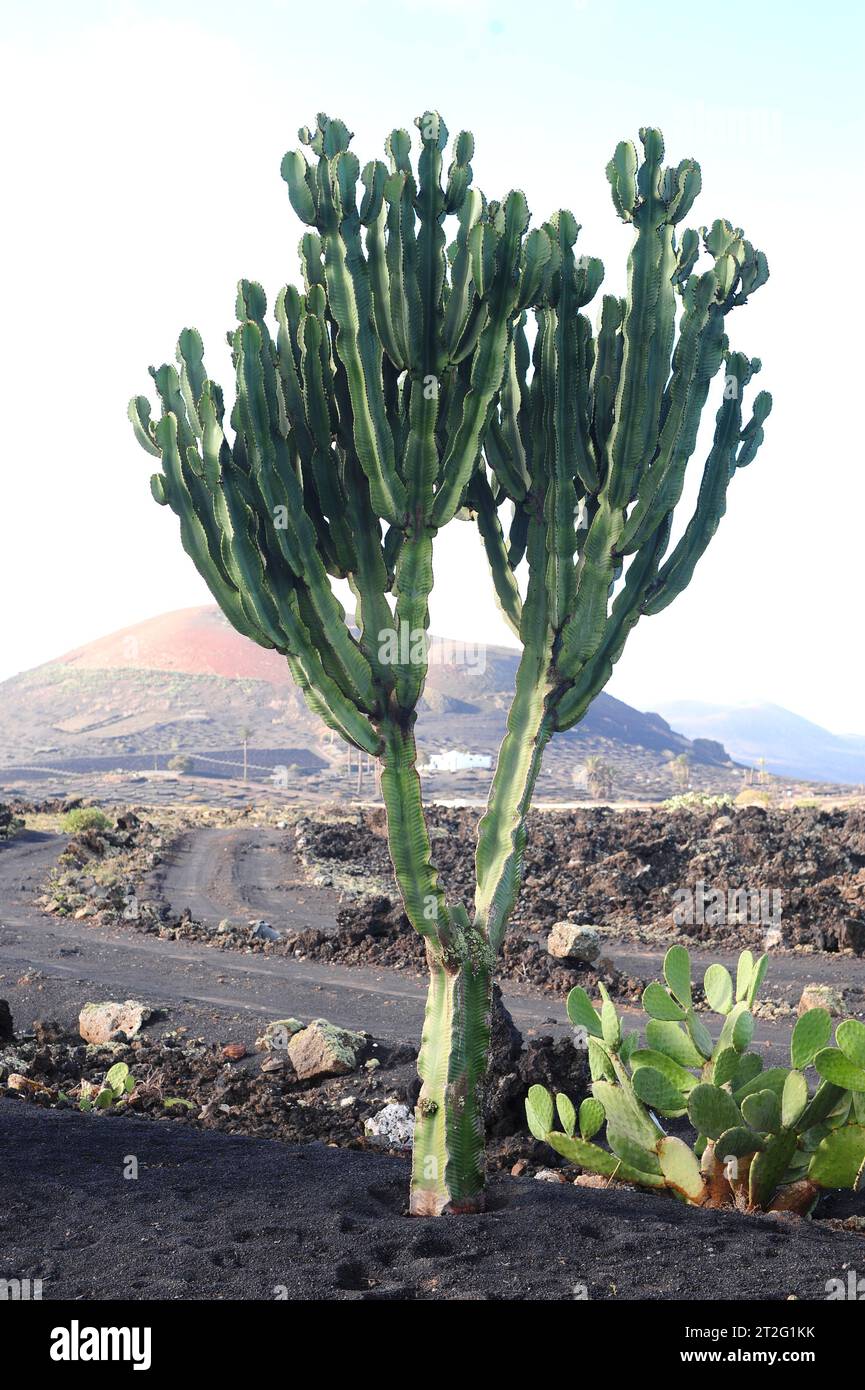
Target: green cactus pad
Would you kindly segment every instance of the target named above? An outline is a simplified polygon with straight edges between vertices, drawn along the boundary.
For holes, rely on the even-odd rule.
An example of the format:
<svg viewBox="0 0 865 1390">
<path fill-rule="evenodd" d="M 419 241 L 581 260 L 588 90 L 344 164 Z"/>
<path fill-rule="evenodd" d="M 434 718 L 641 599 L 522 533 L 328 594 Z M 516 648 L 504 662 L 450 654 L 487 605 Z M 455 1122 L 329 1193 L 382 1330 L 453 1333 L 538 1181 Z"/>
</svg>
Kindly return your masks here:
<svg viewBox="0 0 865 1390">
<path fill-rule="evenodd" d="M 754 958 L 752 952 L 746 949 L 740 954 L 737 966 L 736 985 L 736 1001 L 741 1002 L 746 1002 L 754 972 Z"/>
<path fill-rule="evenodd" d="M 591 1079 L 595 1081 L 607 1079 L 614 1081 L 616 1074 L 608 1053 L 602 1043 L 590 1036 L 588 1040 L 588 1055 Z"/>
<path fill-rule="evenodd" d="M 704 990 L 707 1001 L 714 1011 L 726 1015 L 734 1004 L 734 987 L 732 978 L 729 972 L 722 964 L 712 964 L 707 968 L 704 978 Z"/>
<path fill-rule="evenodd" d="M 739 1001 L 735 1004 L 726 1016 L 717 1047 L 722 1048 L 733 1047 L 738 1053 L 745 1053 L 753 1037 L 754 1029 L 754 1021 L 747 1003 Z"/>
<path fill-rule="evenodd" d="M 756 1155 L 751 1165 L 749 1175 L 749 1199 L 752 1206 L 763 1208 L 767 1206 L 784 1176 L 796 1147 L 796 1135 L 791 1131 L 783 1130 L 767 1140 L 764 1149 Z"/>
<path fill-rule="evenodd" d="M 686 1094 L 698 1083 L 693 1073 L 660 1051 L 649 1049 L 637 1049 L 630 1055 L 629 1062 L 634 1072 L 643 1067 L 651 1067 L 663 1074 L 673 1087 Z"/>
<path fill-rule="evenodd" d="M 817 1053 L 825 1047 L 831 1035 L 832 1024 L 829 1012 L 822 1008 L 813 1008 L 801 1015 L 794 1026 L 791 1042 L 791 1063 L 793 1067 L 800 1070 L 812 1063 Z"/>
<path fill-rule="evenodd" d="M 608 992 L 603 984 L 599 984 L 599 990 L 602 996 L 601 1023 L 603 1039 L 609 1048 L 615 1051 L 619 1048 L 622 1040 L 621 1024 L 617 1012 Z"/>
<path fill-rule="evenodd" d="M 593 1095 L 603 1106 L 609 1127 L 626 1136 L 641 1147 L 651 1150 L 655 1148 L 660 1132 L 637 1099 L 620 1087 L 605 1081 L 598 1081 L 592 1085 Z"/>
<path fill-rule="evenodd" d="M 692 1004 L 691 981 L 691 965 L 689 953 L 685 947 L 676 945 L 669 948 L 665 956 L 663 967 L 664 978 L 671 992 L 680 1005 L 687 1010 Z"/>
<path fill-rule="evenodd" d="M 525 1102 L 525 1107 L 529 1129 L 535 1138 L 541 1141 L 546 1140 L 548 1135 L 553 1128 L 554 1116 L 554 1105 L 552 1096 L 546 1088 L 537 1084 L 530 1087 Z"/>
<path fill-rule="evenodd" d="M 605 1114 L 603 1106 L 599 1100 L 593 1097 L 586 1097 L 581 1103 L 579 1110 L 579 1124 L 580 1134 L 583 1140 L 589 1141 L 599 1132 L 605 1121 Z"/>
<path fill-rule="evenodd" d="M 741 1105 L 745 1097 L 761 1090 L 767 1089 L 772 1091 L 780 1098 L 782 1094 L 788 1073 L 788 1069 L 779 1067 L 759 1071 L 743 1085 L 734 1091 L 734 1098 L 737 1104 Z"/>
<path fill-rule="evenodd" d="M 661 1021 L 680 1021 L 686 1017 L 686 1012 L 658 982 L 651 982 L 644 991 L 642 998 L 642 1004 L 645 1011 L 653 1019 Z"/>
<path fill-rule="evenodd" d="M 127 1084 L 129 1077 L 129 1067 L 126 1063 L 118 1062 L 113 1065 L 108 1071 L 105 1076 L 104 1085 L 114 1092 L 120 1093 L 127 1089 Z"/>
<path fill-rule="evenodd" d="M 781 1099 L 781 1123 L 784 1128 L 791 1128 L 795 1127 L 805 1111 L 808 1103 L 809 1094 L 807 1080 L 801 1071 L 793 1070 L 789 1074 L 785 1082 Z M 742 1108 L 744 1114 L 745 1101 Z"/>
<path fill-rule="evenodd" d="M 666 1055 L 683 1067 L 702 1067 L 704 1060 L 702 1055 L 696 1048 L 687 1032 L 676 1022 L 651 1018 L 646 1028 L 646 1040 L 650 1048 Z"/>
<path fill-rule="evenodd" d="M 635 1142 L 629 1135 L 619 1132 L 608 1125 L 606 1138 L 611 1149 L 623 1162 L 629 1168 L 640 1173 L 646 1173 L 656 1176 L 661 1176 L 661 1167 L 656 1153 Z"/>
<path fill-rule="evenodd" d="M 839 1024 L 836 1030 L 836 1041 L 838 1048 L 842 1051 L 849 1061 L 861 1069 L 865 1069 L 865 1025 L 858 1020 L 850 1018 Z"/>
<path fill-rule="evenodd" d="M 726 1091 L 709 1083 L 701 1083 L 694 1088 L 688 1099 L 688 1112 L 691 1122 L 699 1133 L 716 1140 L 727 1129 L 742 1127 L 742 1116 L 738 1106 L 731 1095 Z"/>
<path fill-rule="evenodd" d="M 568 1096 L 563 1093 L 557 1093 L 555 1102 L 559 1119 L 566 1134 L 572 1137 L 575 1132 L 577 1120 L 575 1108 Z"/>
<path fill-rule="evenodd" d="M 583 987 L 577 985 L 568 993 L 566 1006 L 569 1019 L 573 1026 L 584 1028 L 590 1035 L 598 1038 L 602 1037 L 601 1019 L 591 1002 L 587 993 Z"/>
<path fill-rule="evenodd" d="M 580 1167 L 607 1177 L 612 1176 L 621 1166 L 621 1161 L 617 1156 L 598 1146 L 587 1142 L 580 1138 L 568 1136 L 562 1133 L 551 1132 L 546 1140 L 551 1147 L 564 1158 Z"/>
<path fill-rule="evenodd" d="M 762 1072 L 763 1068 L 762 1058 L 757 1053 L 746 1053 L 739 1057 L 732 1081 L 732 1087 L 735 1094 L 752 1081 Z"/>
<path fill-rule="evenodd" d="M 686 1025 L 692 1040 L 705 1061 L 712 1057 L 714 1050 L 714 1043 L 710 1032 L 702 1020 L 691 1008 L 687 1014 Z"/>
<path fill-rule="evenodd" d="M 698 1203 L 704 1194 L 705 1186 L 699 1163 L 691 1149 L 680 1139 L 674 1136 L 665 1136 L 658 1145 L 658 1156 L 660 1167 L 667 1185 L 675 1190 L 692 1203 Z"/>
<path fill-rule="evenodd" d="M 562 1133 L 552 1132 L 548 1138 L 549 1145 L 566 1160 L 582 1168 L 609 1178 L 616 1178 L 646 1187 L 661 1188 L 665 1185 L 662 1176 L 632 1168 L 617 1155 L 577 1137 L 571 1138 Z"/>
<path fill-rule="evenodd" d="M 752 1008 L 767 971 L 769 962 L 768 954 L 763 954 L 754 964 L 745 999 L 745 1001 Z"/>
<path fill-rule="evenodd" d="M 720 1086 L 734 1082 L 740 1060 L 740 1053 L 732 1046 L 721 1048 L 719 1042 L 719 1047 L 715 1053 L 712 1064 L 712 1074 L 711 1079 L 714 1084 Z"/>
<path fill-rule="evenodd" d="M 838 1104 L 843 1100 L 847 1093 L 843 1088 L 839 1087 L 828 1081 L 821 1081 L 814 1095 L 809 1102 L 799 1120 L 797 1128 L 803 1136 L 808 1131 L 824 1123 Z"/>
<path fill-rule="evenodd" d="M 686 1108 L 686 1101 L 683 1095 L 662 1072 L 651 1066 L 643 1066 L 634 1071 L 632 1083 L 635 1093 L 641 1101 L 652 1109 L 667 1116 L 675 1116 L 683 1114 Z"/>
<path fill-rule="evenodd" d="M 818 1052 L 814 1060 L 814 1065 L 819 1075 L 834 1084 L 847 1090 L 861 1092 L 865 1091 L 865 1069 L 857 1065 L 840 1049 L 826 1048 Z"/>
<path fill-rule="evenodd" d="M 734 1157 L 739 1158 L 745 1157 L 758 1151 L 763 1145 L 763 1139 L 750 1128 L 739 1126 L 727 1130 L 715 1141 L 715 1153 L 721 1161 Z"/>
<path fill-rule="evenodd" d="M 765 1089 L 751 1093 L 741 1102 L 741 1113 L 748 1127 L 762 1134 L 775 1134 L 781 1126 L 782 1106 L 777 1095 L 771 1090 Z"/>
<path fill-rule="evenodd" d="M 865 1161 L 865 1125 L 848 1125 L 843 1128 L 834 1130 L 823 1139 L 813 1154 L 808 1170 L 809 1178 L 823 1188 L 850 1188 L 858 1191 L 862 1184 Z"/>
</svg>

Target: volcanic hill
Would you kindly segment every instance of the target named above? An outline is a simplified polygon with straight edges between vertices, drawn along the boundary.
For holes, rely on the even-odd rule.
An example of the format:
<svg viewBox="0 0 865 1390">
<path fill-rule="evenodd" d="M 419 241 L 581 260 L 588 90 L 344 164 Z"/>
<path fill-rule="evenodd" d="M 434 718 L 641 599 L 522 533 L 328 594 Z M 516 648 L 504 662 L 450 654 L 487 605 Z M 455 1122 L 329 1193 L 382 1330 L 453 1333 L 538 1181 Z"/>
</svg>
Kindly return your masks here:
<svg viewBox="0 0 865 1390">
<path fill-rule="evenodd" d="M 318 783 L 332 783 L 335 794 L 346 784 L 347 752 L 308 710 L 282 658 L 238 635 L 214 605 L 171 612 L 103 637 L 0 684 L 0 775 L 43 766 L 72 772 L 163 767 L 181 753 L 193 757 L 195 773 L 235 777 L 245 738 L 253 776 L 267 776 L 266 769 L 282 763 Z M 738 791 L 743 777 L 720 743 L 707 739 L 686 739 L 657 714 L 645 714 L 601 693 L 578 728 L 553 740 L 539 790 L 545 795 L 574 796 L 574 774 L 589 754 L 598 754 L 613 768 L 613 791 L 616 798 L 655 797 L 675 790 L 670 760 L 686 752 L 693 785 Z M 422 756 L 452 748 L 495 756 L 505 729 L 519 654 L 504 647 L 466 649 L 434 637 L 428 681 L 417 727 Z M 490 773 L 477 770 L 434 777 L 436 793 L 480 793 Z"/>
</svg>

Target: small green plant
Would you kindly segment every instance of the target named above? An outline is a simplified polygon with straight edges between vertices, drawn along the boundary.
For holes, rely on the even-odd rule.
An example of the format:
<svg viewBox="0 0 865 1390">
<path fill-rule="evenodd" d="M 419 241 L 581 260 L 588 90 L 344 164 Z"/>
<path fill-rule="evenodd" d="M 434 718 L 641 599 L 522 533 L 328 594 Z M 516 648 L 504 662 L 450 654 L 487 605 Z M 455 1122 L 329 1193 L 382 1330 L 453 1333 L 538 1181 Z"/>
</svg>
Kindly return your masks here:
<svg viewBox="0 0 865 1390">
<path fill-rule="evenodd" d="M 665 809 L 672 810 L 684 809 L 689 810 L 696 810 L 732 807 L 733 799 L 727 794 L 714 794 L 698 791 L 688 791 L 690 792 L 675 795 L 665 800 L 662 804 Z"/>
<path fill-rule="evenodd" d="M 664 960 L 664 981 L 648 984 L 642 1002 L 649 1019 L 644 1042 L 638 1031 L 623 1033 L 621 1021 L 603 984 L 599 1013 L 582 987 L 573 988 L 567 999 L 568 1018 L 587 1040 L 593 1093 L 576 1109 L 568 1097 L 535 1084 L 528 1093 L 525 1110 L 532 1135 L 581 1168 L 648 1188 L 668 1191 L 687 1203 L 710 1207 L 735 1206 L 745 1210 L 811 1212 L 823 1189 L 860 1188 L 865 1178 L 865 1024 L 850 1018 L 837 1025 L 834 1046 L 829 1046 L 832 1026 L 829 1011 L 816 1007 L 799 1017 L 791 1039 L 791 1066 L 765 1069 L 758 1053 L 748 1051 L 754 1032 L 752 1008 L 769 960 L 744 950 L 739 959 L 736 981 L 720 963 L 709 966 L 704 977 L 705 1000 L 724 1020 L 716 1043 L 693 1005 L 690 953 L 682 946 L 672 946 Z M 693 1144 L 666 1132 L 661 1120 L 678 1120 L 688 1118 L 697 1135 Z M 606 1148 L 592 1142 L 606 1123 Z M 812 1095 L 806 1073 L 814 1070 L 818 1081 Z M 563 1128 L 554 1130 L 554 1113 Z"/>
<path fill-rule="evenodd" d="M 64 816 L 61 822 L 61 829 L 66 833 L 76 835 L 90 830 L 103 831 L 110 828 L 110 819 L 98 807 L 81 807 L 69 811 Z"/>
<path fill-rule="evenodd" d="M 78 1103 L 80 1111 L 103 1110 L 124 1104 L 129 1096 L 136 1088 L 136 1082 L 126 1063 L 118 1062 L 111 1067 L 106 1074 L 100 1087 L 84 1079 L 80 1082 Z"/>
<path fill-rule="evenodd" d="M 746 787 L 736 796 L 735 803 L 737 807 L 759 806 L 767 809 L 771 806 L 772 799 L 769 792 L 755 787 Z"/>
<path fill-rule="evenodd" d="M 193 759 L 189 755 L 179 754 L 171 757 L 168 761 L 167 766 L 168 770 L 184 774 L 191 772 L 193 765 Z"/>
<path fill-rule="evenodd" d="M 25 826 L 25 821 L 16 815 L 8 805 L 0 803 L 0 839 L 10 839 Z"/>
</svg>

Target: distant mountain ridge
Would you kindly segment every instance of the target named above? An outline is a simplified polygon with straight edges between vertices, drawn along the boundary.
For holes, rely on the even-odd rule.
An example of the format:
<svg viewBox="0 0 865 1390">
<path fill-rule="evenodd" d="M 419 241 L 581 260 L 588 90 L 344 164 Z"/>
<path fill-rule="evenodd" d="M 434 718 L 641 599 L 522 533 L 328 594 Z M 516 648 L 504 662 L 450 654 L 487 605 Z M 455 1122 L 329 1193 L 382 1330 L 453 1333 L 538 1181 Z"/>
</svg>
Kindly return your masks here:
<svg viewBox="0 0 865 1390">
<path fill-rule="evenodd" d="M 733 706 L 685 700 L 664 702 L 663 711 L 666 717 L 691 738 L 709 737 L 723 742 L 733 758 L 753 766 L 763 757 L 769 771 L 782 776 L 852 784 L 865 783 L 865 737 L 837 735 L 783 707 L 770 703 Z"/>
<path fill-rule="evenodd" d="M 0 684 L 0 771 L 39 765 L 81 771 L 99 764 L 136 767 L 148 759 L 157 767 L 177 753 L 219 759 L 246 737 L 250 749 L 283 751 L 290 762 L 344 775 L 346 750 L 307 708 L 282 657 L 239 636 L 214 605 L 171 612 L 108 635 Z M 550 795 L 572 791 L 575 777 L 587 755 L 599 755 L 614 767 L 618 796 L 644 798 L 676 790 L 670 760 L 685 753 L 694 771 L 695 783 L 734 791 L 742 776 L 719 741 L 709 738 L 691 739 L 675 731 L 661 714 L 643 713 L 602 692 L 578 727 L 554 740 L 545 760 L 542 784 Z M 422 756 L 451 748 L 496 755 L 505 731 L 520 653 L 506 647 L 463 644 L 432 638 L 428 678 L 416 728 Z"/>
</svg>

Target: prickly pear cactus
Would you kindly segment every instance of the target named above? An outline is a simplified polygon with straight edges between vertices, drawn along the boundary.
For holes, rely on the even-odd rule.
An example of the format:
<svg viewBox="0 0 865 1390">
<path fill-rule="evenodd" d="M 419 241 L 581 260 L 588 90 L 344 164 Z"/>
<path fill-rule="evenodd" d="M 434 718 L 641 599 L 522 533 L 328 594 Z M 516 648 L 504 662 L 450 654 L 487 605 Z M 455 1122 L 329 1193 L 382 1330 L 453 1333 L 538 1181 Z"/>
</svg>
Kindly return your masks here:
<svg viewBox="0 0 865 1390">
<path fill-rule="evenodd" d="M 742 952 L 735 982 L 723 966 L 709 966 L 702 985 L 706 1002 L 723 1019 L 716 1040 L 693 1006 L 690 957 L 685 947 L 673 946 L 664 960 L 664 981 L 648 985 L 642 999 L 647 1016 L 644 1045 L 639 1033 L 624 1037 L 614 1008 L 603 986 L 600 1013 L 580 986 L 571 991 L 567 1003 L 569 1019 L 588 1039 L 593 1094 L 579 1106 L 579 1136 L 572 1102 L 533 1085 L 525 1102 L 530 1132 L 580 1168 L 645 1187 L 667 1190 L 691 1205 L 736 1206 L 745 1209 L 811 1212 L 823 1188 L 859 1188 L 865 1181 L 865 1025 L 851 1018 L 837 1025 L 834 1047 L 830 1047 L 831 1021 L 826 1009 L 811 1009 L 797 1021 L 791 1041 L 791 1068 L 764 1068 L 759 1054 L 748 1050 L 754 1031 L 752 1010 L 769 959 Z M 696 1134 L 693 1145 L 665 1132 L 663 1121 L 687 1115 Z M 605 1124 L 607 1149 L 592 1141 Z M 554 1130 L 554 1108 L 563 1122 L 562 1131 Z M 813 1094 L 807 1072 L 817 1073 Z"/>
</svg>

